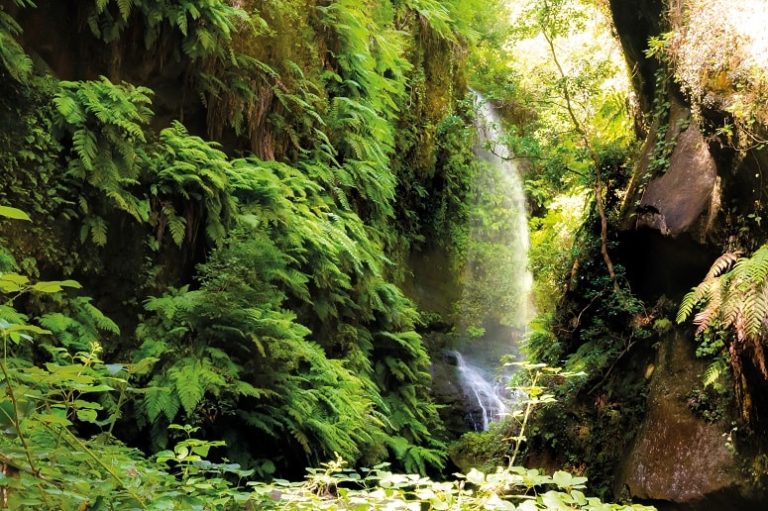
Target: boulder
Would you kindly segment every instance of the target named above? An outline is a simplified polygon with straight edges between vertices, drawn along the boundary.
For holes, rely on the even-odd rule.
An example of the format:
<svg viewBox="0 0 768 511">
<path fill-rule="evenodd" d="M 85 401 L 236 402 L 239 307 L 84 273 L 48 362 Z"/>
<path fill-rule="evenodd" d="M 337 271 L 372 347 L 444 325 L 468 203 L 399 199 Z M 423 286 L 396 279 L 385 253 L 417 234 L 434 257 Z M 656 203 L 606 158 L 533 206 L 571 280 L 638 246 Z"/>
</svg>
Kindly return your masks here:
<svg viewBox="0 0 768 511">
<path fill-rule="evenodd" d="M 704 227 L 708 224 L 705 213 L 709 212 L 718 181 L 716 164 L 696 123 L 692 123 L 678 138 L 676 146 L 671 156 L 669 168 L 666 173 L 650 182 L 640 202 L 640 209 L 643 213 L 638 215 L 637 228 L 648 227 L 657 230 L 665 235 L 676 236 L 684 232 L 694 231 L 699 219 L 704 219 Z"/>
<path fill-rule="evenodd" d="M 456 364 L 456 357 L 445 351 L 433 355 L 431 368 L 432 380 L 432 386 L 431 393 L 434 401 L 440 405 L 439 412 L 450 438 L 457 438 L 462 434 L 471 430 L 471 425 L 467 419 L 468 409 L 467 399 L 460 385 Z"/>
<path fill-rule="evenodd" d="M 701 375 L 705 364 L 694 356 L 692 343 L 680 331 L 674 331 L 662 341 L 652 375 L 648 398 L 648 413 L 621 468 L 616 489 L 618 493 L 637 499 L 690 504 L 706 500 L 711 503 L 712 497 L 723 493 L 738 492 L 739 476 L 733 454 L 726 445 L 727 428 L 722 422 L 711 423 L 696 417 L 686 404 L 690 390 L 701 386 Z"/>
</svg>

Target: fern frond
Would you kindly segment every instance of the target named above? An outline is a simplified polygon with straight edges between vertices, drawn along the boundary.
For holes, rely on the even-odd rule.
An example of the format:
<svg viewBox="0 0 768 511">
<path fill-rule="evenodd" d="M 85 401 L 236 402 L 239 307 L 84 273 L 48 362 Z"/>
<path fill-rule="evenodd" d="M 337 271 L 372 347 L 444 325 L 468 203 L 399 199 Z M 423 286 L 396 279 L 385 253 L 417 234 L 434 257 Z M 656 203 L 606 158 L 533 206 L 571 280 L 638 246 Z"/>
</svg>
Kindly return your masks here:
<svg viewBox="0 0 768 511">
<path fill-rule="evenodd" d="M 705 387 L 716 386 L 723 375 L 727 374 L 729 367 L 725 359 L 719 358 L 708 365 L 702 377 L 702 381 Z"/>
<path fill-rule="evenodd" d="M 172 389 L 165 387 L 151 387 L 145 390 L 142 406 L 151 422 L 156 422 L 162 414 L 169 422 L 173 422 L 178 414 L 180 406 L 179 401 L 174 393 L 170 391 Z"/>
<path fill-rule="evenodd" d="M 727 252 L 717 258 L 710 268 L 703 281 L 711 280 L 724 274 L 731 270 L 739 260 L 742 252 L 736 251 L 734 252 Z"/>
<path fill-rule="evenodd" d="M 180 367 L 174 366 L 169 370 L 168 375 L 174 385 L 174 391 L 187 416 L 191 416 L 204 396 L 206 389 L 206 385 L 203 379 L 203 369 L 200 365 L 189 361 Z"/>
<path fill-rule="evenodd" d="M 697 336 L 715 326 L 734 329 L 738 340 L 750 339 L 757 340 L 764 336 L 766 323 L 768 316 L 768 244 L 758 249 L 750 258 L 739 257 L 739 252 L 730 252 L 723 255 L 716 260 L 702 283 L 687 294 L 681 302 L 677 317 L 678 323 L 684 322 L 696 307 L 700 308 L 693 321 L 697 326 Z"/>
</svg>

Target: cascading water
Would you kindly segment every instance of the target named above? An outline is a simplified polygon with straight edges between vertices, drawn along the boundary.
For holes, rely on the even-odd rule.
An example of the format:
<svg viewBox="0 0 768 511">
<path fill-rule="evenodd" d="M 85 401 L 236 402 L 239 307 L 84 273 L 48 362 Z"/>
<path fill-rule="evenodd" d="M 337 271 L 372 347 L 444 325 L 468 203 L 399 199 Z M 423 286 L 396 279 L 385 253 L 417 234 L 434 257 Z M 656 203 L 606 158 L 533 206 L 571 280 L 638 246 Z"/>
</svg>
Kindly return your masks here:
<svg viewBox="0 0 768 511">
<path fill-rule="evenodd" d="M 458 352 L 451 352 L 456 358 L 457 368 L 459 375 L 459 383 L 464 390 L 470 402 L 470 408 L 469 419 L 476 431 L 486 431 L 492 421 L 500 419 L 507 411 L 507 406 L 503 398 L 503 385 L 491 384 L 479 368 L 467 363 L 462 355 Z"/>
<path fill-rule="evenodd" d="M 528 268 L 529 237 L 525 194 L 518 168 L 508 147 L 504 144 L 500 118 L 491 103 L 476 93 L 477 111 L 477 141 L 473 151 L 482 165 L 475 184 L 475 195 L 481 203 L 475 206 L 483 213 L 474 216 L 470 225 L 468 263 L 462 304 L 469 311 L 477 308 L 476 304 L 483 304 L 485 316 L 467 321 L 482 321 L 484 326 L 482 338 L 473 342 L 482 343 L 482 349 L 473 351 L 472 363 L 468 363 L 460 352 L 454 352 L 460 385 L 464 394 L 470 420 L 475 430 L 486 430 L 491 422 L 500 418 L 507 410 L 507 401 L 512 398 L 504 382 L 494 382 L 487 376 L 496 373 L 495 368 L 501 355 L 514 353 L 529 318 L 532 276 Z"/>
<path fill-rule="evenodd" d="M 504 201 L 502 206 L 510 211 L 510 220 L 507 224 L 506 232 L 496 234 L 506 243 L 509 257 L 513 263 L 504 268 L 512 273 L 501 276 L 509 285 L 509 290 L 516 298 L 513 303 L 509 304 L 506 313 L 516 326 L 525 326 L 529 318 L 530 291 L 533 283 L 532 274 L 528 268 L 529 234 L 526 201 L 523 183 L 518 167 L 509 148 L 504 144 L 501 120 L 492 103 L 475 92 L 477 107 L 477 127 L 478 137 L 473 151 L 477 158 L 485 162 L 494 170 L 494 181 L 491 185 L 495 187 Z M 483 232 L 470 232 L 470 239 L 485 237 Z M 482 227 L 475 227 L 475 231 L 482 231 Z"/>
</svg>

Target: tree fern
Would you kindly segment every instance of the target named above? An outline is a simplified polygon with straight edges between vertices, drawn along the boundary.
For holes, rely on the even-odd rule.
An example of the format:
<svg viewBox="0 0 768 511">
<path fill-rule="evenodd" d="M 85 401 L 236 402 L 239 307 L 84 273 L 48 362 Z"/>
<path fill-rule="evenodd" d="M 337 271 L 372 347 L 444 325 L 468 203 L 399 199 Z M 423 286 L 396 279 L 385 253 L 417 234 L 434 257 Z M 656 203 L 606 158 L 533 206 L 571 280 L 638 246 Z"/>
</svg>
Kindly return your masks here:
<svg viewBox="0 0 768 511">
<path fill-rule="evenodd" d="M 721 256 L 715 263 L 703 282 L 686 295 L 681 304 L 677 320 L 682 322 L 689 317 L 694 309 L 699 310 L 694 317 L 694 323 L 698 326 L 696 335 L 713 334 L 722 331 L 730 332 L 734 338 L 725 342 L 723 355 L 729 358 L 734 375 L 737 399 L 742 408 L 742 415 L 749 422 L 755 416 L 750 396 L 752 380 L 744 375 L 745 363 L 751 366 L 768 381 L 768 362 L 765 355 L 766 326 L 768 321 L 768 245 L 764 245 L 748 258 L 731 253 Z M 720 365 L 712 364 L 705 375 L 710 382 L 722 373 Z"/>
<path fill-rule="evenodd" d="M 703 299 L 708 296 L 718 295 L 720 293 L 713 293 L 711 288 L 715 285 L 717 278 L 730 270 L 739 261 L 739 253 L 732 252 L 728 252 L 719 257 L 713 264 L 700 285 L 687 293 L 680 305 L 677 317 L 677 322 L 682 324 L 692 312 L 695 306 Z"/>
<path fill-rule="evenodd" d="M 701 284 L 686 295 L 680 305 L 677 320 L 680 324 L 689 317 L 695 308 L 700 308 L 694 318 L 694 323 L 698 326 L 697 333 L 701 333 L 712 327 L 733 328 L 739 340 L 761 338 L 763 334 L 763 325 L 768 315 L 768 300 L 766 282 L 768 275 L 768 245 L 759 249 L 749 258 L 740 258 L 737 253 L 727 253 L 717 259 Z"/>
</svg>

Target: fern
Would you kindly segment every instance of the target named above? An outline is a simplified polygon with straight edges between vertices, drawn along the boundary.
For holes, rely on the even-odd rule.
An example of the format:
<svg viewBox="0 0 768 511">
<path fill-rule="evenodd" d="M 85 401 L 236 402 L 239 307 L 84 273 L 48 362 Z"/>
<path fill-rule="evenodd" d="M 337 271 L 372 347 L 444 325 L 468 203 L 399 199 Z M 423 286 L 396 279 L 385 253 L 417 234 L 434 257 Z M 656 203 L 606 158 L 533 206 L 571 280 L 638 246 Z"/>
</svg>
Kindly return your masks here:
<svg viewBox="0 0 768 511">
<path fill-rule="evenodd" d="M 437 0 L 407 0 L 403 5 L 418 15 L 421 25 L 425 26 L 439 38 L 449 42 L 456 42 L 456 31 L 454 25 L 454 21 L 448 7 L 445 3 Z"/>
<path fill-rule="evenodd" d="M 33 62 L 15 38 L 22 33 L 21 28 L 15 20 L 0 6 L 0 60 L 1 68 L 13 79 L 20 82 L 25 82 L 31 74 L 33 66 Z M 24 3 L 18 2 L 20 6 L 24 6 Z"/>
<path fill-rule="evenodd" d="M 205 394 L 218 394 L 218 402 L 253 400 L 243 420 L 271 436 L 282 430 L 312 460 L 338 450 L 354 460 L 366 444 L 374 444 L 390 434 L 400 434 L 414 445 L 424 446 L 437 420 L 436 408 L 428 402 L 429 361 L 419 336 L 412 330 L 417 314 L 397 288 L 384 282 L 380 275 L 383 262 L 378 244 L 371 240 L 359 217 L 349 212 L 333 213 L 320 186 L 297 169 L 284 164 L 248 159 L 233 161 L 229 182 L 244 214 L 239 225 L 202 268 L 202 289 L 148 301 L 147 308 L 157 314 L 152 331 L 163 325 L 160 333 L 149 335 L 151 339 L 161 338 L 198 351 L 195 360 L 213 359 L 211 349 L 216 349 L 219 374 L 235 385 L 205 387 Z M 305 302 L 308 310 L 314 310 L 328 332 L 322 342 L 333 341 L 362 376 L 356 376 L 341 362 L 329 359 L 321 347 L 308 341 L 309 330 L 297 322 L 296 316 L 280 309 L 288 298 Z M 384 419 L 390 412 L 388 400 L 407 411 L 410 418 L 393 425 Z M 202 385 L 194 384 L 190 395 L 184 398 L 186 414 L 193 413 Z M 384 359 L 384 352 L 391 361 L 376 372 L 369 358 Z M 442 460 L 440 447 L 434 446 L 431 461 Z M 168 334 L 183 325 L 180 338 Z M 170 370 L 175 364 L 158 366 Z"/>
<path fill-rule="evenodd" d="M 135 145 L 147 142 L 143 131 L 152 115 L 149 89 L 127 85 L 115 85 L 104 77 L 97 81 L 77 82 L 60 82 L 61 89 L 54 97 L 55 112 L 59 115 L 53 120 L 63 139 L 70 136 L 72 149 L 68 164 L 68 175 L 82 181 L 108 198 L 112 206 L 129 214 L 138 221 L 146 221 L 148 209 L 144 201 L 134 196 L 128 188 L 135 183 L 139 173 L 136 163 Z M 98 246 L 106 245 L 107 226 L 101 217 L 93 215 L 87 205 L 89 201 L 83 200 L 82 213 L 86 216 L 80 238 L 84 241 L 89 238 Z"/>
<path fill-rule="evenodd" d="M 62 312 L 43 314 L 38 321 L 42 327 L 50 331 L 63 346 L 72 352 L 89 350 L 94 343 L 103 343 L 106 338 L 118 336 L 120 332 L 118 325 L 91 303 L 91 297 L 78 297 L 64 301 Z"/>
<path fill-rule="evenodd" d="M 742 374 L 745 362 L 751 364 L 764 378 L 768 380 L 768 362 L 765 358 L 764 347 L 768 322 L 768 245 L 763 245 L 749 258 L 727 253 L 716 261 L 703 282 L 686 295 L 681 304 L 677 322 L 682 322 L 692 314 L 693 310 L 698 309 L 693 321 L 697 326 L 696 336 L 702 337 L 707 334 L 716 337 L 718 331 L 730 332 L 736 338 L 721 345 L 722 354 L 730 359 L 738 392 L 737 396 L 744 418 L 751 421 L 754 412 L 749 397 L 748 379 Z M 717 381 L 726 363 L 717 361 L 705 372 L 705 380 L 711 384 Z"/>
<path fill-rule="evenodd" d="M 717 259 L 701 284 L 686 295 L 681 303 L 677 318 L 678 323 L 685 321 L 692 313 L 695 308 L 700 309 L 693 319 L 699 334 L 712 327 L 733 328 L 739 340 L 751 339 L 756 340 L 763 336 L 763 326 L 768 316 L 768 289 L 765 282 L 768 277 L 768 245 L 759 249 L 749 258 L 740 258 L 738 253 L 727 253 Z"/>
<path fill-rule="evenodd" d="M 180 407 L 180 403 L 176 395 L 167 388 L 161 387 L 150 387 L 144 392 L 143 409 L 150 421 L 155 422 L 163 415 L 169 423 L 173 421 L 178 414 Z"/>
<path fill-rule="evenodd" d="M 150 222 L 155 228 L 157 240 L 161 240 L 166 227 L 170 232 L 173 240 L 180 247 L 185 240 L 192 245 L 203 230 L 211 243 L 221 243 L 231 222 L 235 207 L 230 194 L 229 176 L 231 165 L 229 161 L 216 145 L 189 134 L 182 124 L 176 122 L 160 133 L 160 142 L 155 151 L 149 153 L 144 161 L 146 172 L 145 179 L 150 183 L 152 212 Z M 182 205 L 177 210 L 176 204 Z"/>
<path fill-rule="evenodd" d="M 106 43 L 111 43 L 119 39 L 127 29 L 134 15 L 140 15 L 145 25 L 144 42 L 147 49 L 154 48 L 167 32 L 177 32 L 180 37 L 180 45 L 170 45 L 171 50 L 181 47 L 186 57 L 193 61 L 211 57 L 224 60 L 229 56 L 232 37 L 235 32 L 249 26 L 250 21 L 245 11 L 222 0 L 164 0 L 160 1 L 142 0 L 95 0 L 88 17 L 88 24 L 93 34 Z M 112 5 L 116 6 L 117 10 L 109 9 Z"/>
<path fill-rule="evenodd" d="M 173 389 L 187 415 L 191 416 L 197 406 L 205 395 L 207 384 L 203 372 L 205 368 L 199 365 L 190 362 L 190 360 L 184 360 L 176 364 L 169 370 L 168 375 L 169 379 L 173 382 Z"/>
<path fill-rule="evenodd" d="M 724 375 L 728 374 L 729 366 L 727 361 L 722 358 L 718 358 L 707 366 L 702 378 L 702 381 L 705 387 L 711 387 L 720 388 L 720 382 Z"/>
<path fill-rule="evenodd" d="M 87 239 L 91 239 L 96 246 L 104 246 L 107 242 L 107 225 L 103 219 L 103 218 L 96 216 L 90 216 L 85 221 L 81 229 L 80 236 L 81 242 L 85 242 Z"/>
</svg>

